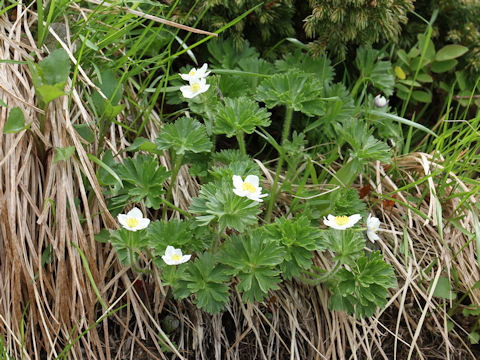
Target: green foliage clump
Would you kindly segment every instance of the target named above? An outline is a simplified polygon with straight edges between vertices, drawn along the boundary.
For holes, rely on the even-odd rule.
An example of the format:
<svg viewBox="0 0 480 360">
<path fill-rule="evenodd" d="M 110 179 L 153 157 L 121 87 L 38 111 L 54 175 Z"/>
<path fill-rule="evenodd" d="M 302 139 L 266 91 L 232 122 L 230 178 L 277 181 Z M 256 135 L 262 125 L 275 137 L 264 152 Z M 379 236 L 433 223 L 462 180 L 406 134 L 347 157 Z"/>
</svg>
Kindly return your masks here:
<svg viewBox="0 0 480 360">
<path fill-rule="evenodd" d="M 401 30 L 401 24 L 407 22 L 407 13 L 413 10 L 413 0 L 356 0 L 352 1 L 340 0 L 308 0 L 313 13 L 305 19 L 305 33 L 311 38 L 317 38 L 310 45 L 313 52 L 317 54 L 327 50 L 341 58 L 344 58 L 349 44 L 371 44 L 383 40 L 397 40 Z"/>
<path fill-rule="evenodd" d="M 433 25 L 433 29 L 432 38 L 438 48 L 439 47 L 452 43 L 468 47 L 469 51 L 461 60 L 459 67 L 466 71 L 475 81 L 480 74 L 480 3 L 477 1 L 463 0 L 428 0 L 415 3 L 415 11 L 428 20 L 435 10 L 438 10 L 438 16 Z M 402 47 L 409 47 L 414 44 L 418 33 L 422 33 L 425 28 L 425 23 L 417 17 L 411 16 L 401 39 L 401 43 Z"/>
<path fill-rule="evenodd" d="M 396 285 L 396 281 L 392 267 L 384 262 L 379 251 L 371 253 L 369 257 L 364 256 L 358 259 L 355 265 L 348 269 L 344 268 L 337 273 L 335 281 L 336 285 L 332 286 L 332 296 L 329 303 L 329 308 L 335 310 L 342 310 L 351 313 L 355 313 L 361 317 L 373 315 L 378 307 L 382 307 L 386 304 L 388 293 L 387 289 Z"/>
<path fill-rule="evenodd" d="M 293 21 L 293 16 L 295 12 L 294 0 L 279 0 L 275 1 L 266 1 L 246 17 L 225 31 L 225 35 L 232 40 L 236 48 L 242 48 L 246 39 L 258 46 L 267 43 L 275 43 L 280 39 L 294 34 Z M 259 4 L 258 0 L 206 0 L 200 2 L 199 6 L 195 8 L 190 18 L 191 21 L 197 20 L 201 13 L 205 13 L 197 27 L 211 31 L 215 31 L 223 27 L 236 18 Z M 180 2 L 177 16 L 184 21 L 186 13 L 192 8 L 194 1 L 190 0 Z"/>
</svg>

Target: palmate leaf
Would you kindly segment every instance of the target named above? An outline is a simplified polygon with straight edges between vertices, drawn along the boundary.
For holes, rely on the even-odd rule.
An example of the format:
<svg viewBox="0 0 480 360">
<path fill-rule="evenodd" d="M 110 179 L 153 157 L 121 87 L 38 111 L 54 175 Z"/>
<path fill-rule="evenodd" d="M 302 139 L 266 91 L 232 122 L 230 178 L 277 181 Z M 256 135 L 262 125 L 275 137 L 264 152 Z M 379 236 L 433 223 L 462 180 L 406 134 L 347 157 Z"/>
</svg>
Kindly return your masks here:
<svg viewBox="0 0 480 360">
<path fill-rule="evenodd" d="M 330 285 L 332 292 L 332 296 L 329 302 L 329 308 L 335 310 L 341 310 L 351 314 L 355 313 L 359 316 L 371 316 L 375 312 L 377 307 L 381 307 L 385 305 L 388 297 L 388 288 L 396 286 L 395 274 L 392 267 L 384 262 L 379 251 L 371 253 L 369 257 L 363 256 L 357 259 L 356 265 L 350 267 L 350 271 L 346 269 L 342 269 L 337 273 L 334 285 Z"/>
<path fill-rule="evenodd" d="M 275 67 L 282 72 L 288 72 L 295 68 L 305 73 L 314 75 L 319 80 L 323 83 L 324 82 L 331 83 L 335 74 L 334 68 L 332 67 L 329 59 L 324 54 L 315 58 L 300 50 L 296 51 L 296 52 L 285 55 L 283 59 L 275 61 Z"/>
<path fill-rule="evenodd" d="M 314 81 L 312 77 L 298 71 L 293 71 L 283 74 L 277 74 L 262 81 L 257 90 L 256 99 L 258 101 L 264 102 L 268 108 L 284 105 L 298 111 L 302 112 L 308 116 L 321 115 L 323 111 L 320 105 L 314 107 L 314 103 L 319 105 L 320 92 L 323 86 L 320 82 Z"/>
<path fill-rule="evenodd" d="M 392 72 L 392 65 L 390 61 L 380 61 L 381 54 L 379 50 L 376 50 L 368 46 L 362 46 L 358 49 L 355 61 L 356 66 L 360 72 L 362 77 L 369 80 L 374 86 L 382 91 L 385 95 L 390 96 L 392 95 L 395 82 L 395 78 Z"/>
<path fill-rule="evenodd" d="M 280 264 L 281 271 L 284 278 L 290 279 L 301 274 L 302 269 L 309 269 L 312 264 L 313 250 L 323 250 L 325 246 L 322 236 L 322 232 L 316 227 L 311 226 L 308 218 L 302 216 L 297 218 L 291 219 L 280 218 L 275 220 L 275 223 L 268 225 L 264 227 L 266 236 L 277 242 L 282 246 L 285 253 L 283 260 Z"/>
<path fill-rule="evenodd" d="M 168 245 L 181 249 L 183 253 L 189 254 L 193 252 L 197 252 L 205 250 L 211 244 L 213 236 L 210 232 L 207 227 L 198 227 L 196 223 L 192 220 L 181 220 L 173 219 L 166 222 L 162 221 L 157 221 L 151 222 L 147 229 L 148 243 L 153 250 L 154 255 L 159 256 L 163 256 Z"/>
<path fill-rule="evenodd" d="M 329 229 L 324 234 L 324 240 L 326 243 L 326 248 L 331 251 L 335 252 L 334 260 L 344 264 L 352 265 L 362 254 L 365 243 L 365 239 L 361 234 L 350 229 L 342 230 Z"/>
<path fill-rule="evenodd" d="M 131 260 L 131 256 L 136 263 L 139 257 L 138 253 L 146 248 L 148 244 L 147 238 L 145 230 L 135 231 L 135 232 L 122 228 L 121 229 L 110 232 L 109 240 L 114 247 L 117 253 L 119 259 L 123 264 L 128 265 L 132 265 Z"/>
<path fill-rule="evenodd" d="M 194 302 L 198 307 L 202 308 L 211 314 L 221 311 L 229 300 L 228 287 L 226 283 L 230 278 L 224 266 L 216 264 L 215 258 L 210 253 L 203 253 L 194 261 L 188 263 L 181 278 L 176 284 L 174 291 L 174 295 L 180 299 L 184 298 L 193 293 L 195 296 Z"/>
<path fill-rule="evenodd" d="M 211 152 L 212 144 L 207 135 L 205 127 L 199 122 L 191 118 L 183 117 L 176 120 L 175 123 L 165 125 L 159 135 L 155 142 L 159 150 L 164 150 L 173 149 L 176 154 L 185 154 L 185 152 L 192 152 L 196 153 L 205 152 Z"/>
<path fill-rule="evenodd" d="M 240 97 L 238 98 L 225 98 L 225 104 L 219 103 L 216 119 L 214 127 L 214 132 L 218 134 L 226 134 L 227 137 L 231 137 L 243 133 L 252 134 L 256 127 L 268 127 L 270 124 L 270 113 L 264 108 L 260 108 L 256 102 L 245 97 Z"/>
<path fill-rule="evenodd" d="M 242 293 L 242 301 L 247 302 L 262 301 L 267 294 L 269 290 L 279 289 L 277 284 L 282 281 L 279 276 L 280 271 L 277 265 L 281 263 L 285 255 L 285 251 L 278 246 L 277 242 L 271 239 L 261 230 L 256 230 L 243 235 L 234 235 L 231 240 L 225 243 L 221 251 L 221 262 L 226 265 L 232 268 L 231 272 L 239 278 L 238 288 Z"/>
<path fill-rule="evenodd" d="M 165 167 L 159 165 L 157 160 L 152 155 L 139 155 L 136 159 L 128 158 L 121 163 L 116 165 L 114 169 L 117 174 L 121 179 L 125 187 L 121 193 L 127 194 L 132 197 L 132 201 L 139 202 L 145 199 L 145 205 L 150 208 L 158 209 L 162 201 L 161 195 L 164 193 L 163 184 L 169 177 L 169 173 Z"/>
<path fill-rule="evenodd" d="M 70 71 L 70 61 L 68 55 L 64 49 L 55 49 L 52 53 L 37 64 L 29 63 L 29 66 L 32 76 L 33 83 L 36 91 L 44 104 L 48 104 L 51 101 L 65 94 L 64 89 L 66 81 Z"/>
<path fill-rule="evenodd" d="M 233 193 L 233 183 L 224 180 L 223 182 L 211 183 L 203 185 L 198 197 L 193 199 L 190 209 L 191 212 L 199 215 L 196 219 L 202 225 L 206 225 L 213 221 L 218 222 L 222 230 L 226 228 L 234 229 L 242 233 L 247 226 L 253 225 L 258 222 L 257 216 L 260 212 L 259 203 L 244 197 L 240 197 Z"/>
</svg>

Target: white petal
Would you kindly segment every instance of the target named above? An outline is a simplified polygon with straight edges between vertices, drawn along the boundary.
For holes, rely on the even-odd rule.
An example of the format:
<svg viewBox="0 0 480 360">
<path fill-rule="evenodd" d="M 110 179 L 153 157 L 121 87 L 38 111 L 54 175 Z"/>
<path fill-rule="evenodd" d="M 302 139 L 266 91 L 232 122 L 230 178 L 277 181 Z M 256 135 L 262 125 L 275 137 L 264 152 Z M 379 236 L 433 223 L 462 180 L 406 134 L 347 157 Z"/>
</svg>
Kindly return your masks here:
<svg viewBox="0 0 480 360">
<path fill-rule="evenodd" d="M 248 175 L 245 180 L 245 182 L 249 182 L 250 183 L 256 188 L 260 187 L 259 186 L 259 177 L 255 175 Z"/>
<path fill-rule="evenodd" d="M 374 243 L 375 241 L 380 239 L 380 238 L 375 232 L 371 231 L 367 231 L 367 237 L 368 237 L 370 241 Z"/>
<path fill-rule="evenodd" d="M 350 226 L 349 227 L 354 225 L 355 224 L 361 219 L 361 215 L 359 214 L 354 214 L 349 217 L 349 222 L 348 222 Z"/>
<path fill-rule="evenodd" d="M 249 194 L 251 193 L 247 194 L 247 198 L 251 199 L 251 200 L 259 202 L 263 202 L 264 201 L 257 196 L 259 195 L 253 194 Z"/>
<path fill-rule="evenodd" d="M 141 210 L 136 207 L 133 208 L 127 213 L 127 217 L 132 218 L 140 219 L 143 218 L 143 214 L 142 214 Z"/>
<path fill-rule="evenodd" d="M 247 191 L 240 190 L 236 188 L 234 188 L 233 191 L 237 196 L 244 197 L 249 195 L 250 193 Z"/>
<path fill-rule="evenodd" d="M 119 222 L 123 227 L 127 227 L 126 221 L 127 219 L 127 215 L 125 214 L 119 214 L 117 217 L 117 218 Z"/>
<path fill-rule="evenodd" d="M 180 263 L 184 263 L 190 260 L 191 256 L 192 255 L 186 255 L 182 256 L 182 257 L 180 261 Z"/>
<path fill-rule="evenodd" d="M 165 255 L 163 255 L 162 258 L 167 265 L 176 265 L 174 261 L 173 261 L 168 257 Z"/>
<path fill-rule="evenodd" d="M 189 85 L 185 86 L 180 87 L 180 91 L 181 91 L 183 96 L 186 98 L 191 98 L 195 97 L 196 93 L 195 95 L 191 90 Z"/>
<path fill-rule="evenodd" d="M 233 186 L 238 189 L 241 189 L 243 185 L 243 182 L 241 177 L 237 175 L 233 175 L 232 179 L 233 183 Z"/>
<path fill-rule="evenodd" d="M 201 68 L 198 69 L 198 72 L 204 74 L 206 72 L 208 65 L 207 63 L 204 63 Z"/>
<path fill-rule="evenodd" d="M 143 219 L 139 219 L 139 224 L 136 226 L 137 230 L 145 229 L 149 225 L 150 221 L 150 219 L 146 218 L 141 218 Z"/>
<path fill-rule="evenodd" d="M 175 250 L 176 249 L 172 246 L 168 245 L 165 251 L 165 256 L 167 256 L 169 258 L 174 254 Z"/>
</svg>

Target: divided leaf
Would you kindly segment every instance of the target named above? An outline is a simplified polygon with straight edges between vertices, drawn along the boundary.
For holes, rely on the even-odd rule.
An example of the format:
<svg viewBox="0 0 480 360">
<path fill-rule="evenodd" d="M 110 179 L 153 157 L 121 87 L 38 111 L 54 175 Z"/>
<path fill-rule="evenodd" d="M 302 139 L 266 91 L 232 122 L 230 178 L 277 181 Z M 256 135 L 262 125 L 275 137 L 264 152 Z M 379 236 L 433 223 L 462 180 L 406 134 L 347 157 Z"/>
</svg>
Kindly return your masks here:
<svg viewBox="0 0 480 360">
<path fill-rule="evenodd" d="M 226 228 L 234 229 L 242 233 L 247 226 L 253 225 L 258 222 L 257 216 L 260 212 L 259 203 L 244 197 L 237 196 L 233 191 L 233 185 L 225 181 L 219 183 L 208 183 L 202 187 L 198 197 L 193 199 L 190 209 L 192 213 L 200 215 L 196 219 L 202 225 L 207 225 L 213 221 L 218 222 L 222 231 Z"/>
<path fill-rule="evenodd" d="M 202 308 L 211 314 L 217 313 L 224 308 L 229 299 L 229 288 L 226 283 L 230 278 L 223 266 L 217 265 L 214 257 L 208 253 L 203 253 L 194 261 L 188 263 L 181 278 L 177 284 L 177 288 L 173 290 L 176 297 L 181 299 L 186 297 L 191 293 L 195 294 L 194 302 L 198 307 Z"/>
<path fill-rule="evenodd" d="M 240 97 L 238 98 L 225 98 L 225 104 L 219 103 L 217 110 L 217 115 L 214 127 L 214 132 L 218 134 L 226 134 L 227 137 L 231 137 L 243 133 L 252 134 L 256 127 L 268 127 L 270 124 L 270 113 L 264 108 L 260 108 L 256 102 L 245 97 Z"/>
<path fill-rule="evenodd" d="M 322 237 L 322 232 L 316 227 L 310 226 L 310 220 L 306 217 L 302 216 L 294 219 L 277 218 L 275 223 L 268 225 L 264 228 L 267 236 L 280 244 L 285 252 L 283 260 L 280 264 L 281 273 L 284 278 L 290 279 L 301 274 L 302 269 L 308 269 L 312 266 L 313 250 L 324 250 L 324 245 Z"/>
<path fill-rule="evenodd" d="M 285 255 L 284 249 L 278 247 L 277 242 L 272 240 L 265 236 L 264 232 L 258 230 L 242 235 L 233 235 L 231 241 L 225 243 L 221 253 L 221 262 L 232 268 L 233 274 L 239 277 L 238 289 L 242 292 L 242 301 L 247 302 L 262 301 L 268 293 L 269 290 L 276 290 L 282 279 L 278 276 L 280 272 L 277 265 L 281 263 Z"/>
<path fill-rule="evenodd" d="M 355 265 L 350 267 L 350 271 L 344 268 L 337 273 L 334 285 L 330 285 L 332 292 L 332 296 L 329 302 L 329 308 L 333 310 L 341 310 L 351 314 L 355 313 L 361 317 L 373 315 L 377 308 L 386 305 L 388 294 L 388 289 L 396 285 L 395 275 L 392 267 L 383 261 L 381 253 L 377 251 L 372 253 L 369 257 L 363 256 L 358 259 Z"/>
<path fill-rule="evenodd" d="M 205 127 L 198 121 L 191 118 L 183 117 L 176 120 L 175 123 L 165 125 L 159 135 L 155 142 L 159 150 L 164 150 L 173 149 L 176 154 L 184 154 L 187 152 L 201 153 L 199 152 L 211 152 L 212 144 L 207 135 Z"/>
</svg>

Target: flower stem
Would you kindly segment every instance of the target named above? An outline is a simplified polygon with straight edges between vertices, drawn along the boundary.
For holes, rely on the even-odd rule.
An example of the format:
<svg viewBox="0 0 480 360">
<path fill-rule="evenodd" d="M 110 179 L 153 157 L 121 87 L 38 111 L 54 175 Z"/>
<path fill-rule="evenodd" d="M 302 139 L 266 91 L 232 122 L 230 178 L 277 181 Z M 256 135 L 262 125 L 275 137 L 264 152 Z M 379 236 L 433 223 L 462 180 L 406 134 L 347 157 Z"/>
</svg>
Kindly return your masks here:
<svg viewBox="0 0 480 360">
<path fill-rule="evenodd" d="M 246 150 L 244 136 L 243 132 L 241 132 L 236 134 L 237 141 L 241 152 L 244 155 L 246 155 Z"/>
<path fill-rule="evenodd" d="M 171 180 L 169 188 L 165 200 L 166 198 L 166 203 L 170 203 L 177 176 L 179 171 L 182 164 L 183 154 L 176 154 L 175 159 L 175 164 L 172 171 Z M 166 207 L 163 207 L 163 211 L 162 216 L 163 219 L 166 219 Z"/>
<path fill-rule="evenodd" d="M 143 269 L 138 268 L 135 263 L 133 255 L 134 250 L 133 247 L 133 237 L 134 235 L 132 231 L 129 231 L 129 239 L 128 249 L 130 261 L 130 263 L 132 270 L 138 273 L 140 273 L 149 274 L 153 272 L 151 270 Z"/>
<path fill-rule="evenodd" d="M 288 140 L 293 112 L 293 108 L 287 106 L 286 110 L 286 114 L 283 133 L 282 138 L 282 148 L 280 154 L 279 152 L 280 157 L 278 161 L 276 172 L 270 195 L 270 199 L 268 204 L 266 217 L 265 218 L 266 222 L 270 222 L 272 214 L 274 204 L 278 195 L 277 192 L 277 187 L 280 174 L 283 164 L 285 157 L 285 152 L 283 146 L 286 140 Z"/>
</svg>

